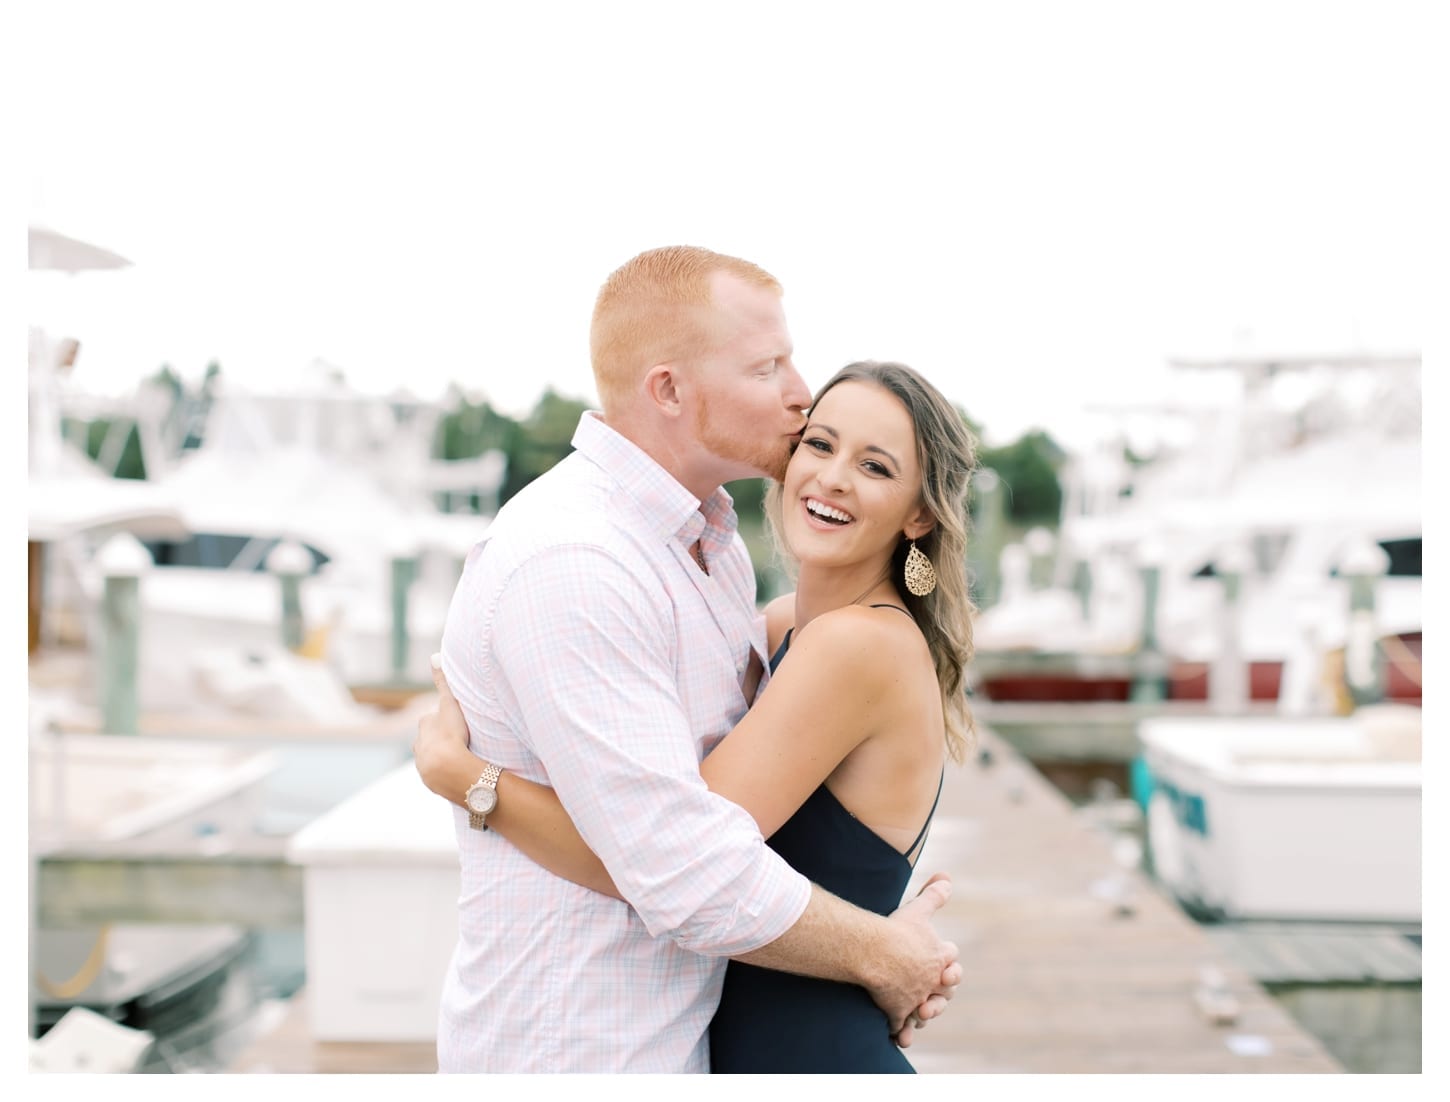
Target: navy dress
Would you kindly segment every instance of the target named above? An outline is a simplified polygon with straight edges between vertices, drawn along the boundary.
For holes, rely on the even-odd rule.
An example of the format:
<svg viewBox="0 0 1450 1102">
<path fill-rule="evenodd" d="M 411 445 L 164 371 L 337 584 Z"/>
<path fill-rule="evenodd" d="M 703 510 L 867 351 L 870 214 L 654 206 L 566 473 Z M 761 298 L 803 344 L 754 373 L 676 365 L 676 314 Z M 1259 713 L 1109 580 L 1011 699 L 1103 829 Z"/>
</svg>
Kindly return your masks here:
<svg viewBox="0 0 1450 1102">
<path fill-rule="evenodd" d="M 712 1073 L 914 1073 L 914 1069 L 890 1037 L 887 1019 L 862 986 L 799 976 L 731 961 L 727 968 L 721 1001 L 710 1030 Z M 826 890 L 859 907 L 885 915 L 898 908 L 914 867 L 907 858 L 845 809 L 823 783 L 767 843 L 795 869 Z M 936 804 L 908 853 L 915 853 L 929 827 Z M 774 672 L 790 642 L 789 632 L 770 664 Z"/>
</svg>

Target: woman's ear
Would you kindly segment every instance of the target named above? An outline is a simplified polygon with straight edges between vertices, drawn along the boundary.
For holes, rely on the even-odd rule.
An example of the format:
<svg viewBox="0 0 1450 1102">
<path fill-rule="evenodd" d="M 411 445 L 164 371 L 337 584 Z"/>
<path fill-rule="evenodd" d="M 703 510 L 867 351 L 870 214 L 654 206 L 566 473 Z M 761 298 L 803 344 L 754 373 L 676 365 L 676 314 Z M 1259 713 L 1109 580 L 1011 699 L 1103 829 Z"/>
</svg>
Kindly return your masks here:
<svg viewBox="0 0 1450 1102">
<path fill-rule="evenodd" d="M 922 537 L 931 531 L 935 526 L 935 518 L 928 507 L 923 505 L 907 522 L 904 528 L 904 534 L 906 538 L 914 540 Z"/>
</svg>

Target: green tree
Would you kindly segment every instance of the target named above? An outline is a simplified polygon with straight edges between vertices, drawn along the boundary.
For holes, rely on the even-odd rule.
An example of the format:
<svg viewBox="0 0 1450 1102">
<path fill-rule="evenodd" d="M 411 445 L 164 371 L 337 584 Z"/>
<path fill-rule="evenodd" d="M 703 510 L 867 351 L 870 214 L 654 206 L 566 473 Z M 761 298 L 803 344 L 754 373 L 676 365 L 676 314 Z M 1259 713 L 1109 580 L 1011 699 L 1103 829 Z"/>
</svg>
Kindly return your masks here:
<svg viewBox="0 0 1450 1102">
<path fill-rule="evenodd" d="M 550 469 L 573 450 L 571 442 L 582 413 L 590 407 L 586 402 L 561 396 L 550 388 L 546 390 L 529 415 L 521 424 L 508 451 L 508 472 L 499 500 L 505 501 L 534 479 Z"/>
<path fill-rule="evenodd" d="M 587 402 L 562 396 L 549 389 L 541 397 L 527 418 L 520 423 L 495 410 L 486 402 L 472 403 L 465 399 L 441 418 L 435 441 L 435 455 L 447 459 L 475 458 L 491 448 L 503 451 L 507 458 L 507 473 L 499 497 L 500 503 L 505 502 L 531 481 L 551 468 L 572 450 L 571 441 L 581 414 L 590 407 Z"/>
<path fill-rule="evenodd" d="M 521 427 L 510 418 L 493 409 L 487 402 L 472 403 L 461 397 L 456 408 L 444 414 L 436 430 L 433 453 L 436 457 L 449 460 L 472 459 L 494 448 L 510 455 Z M 481 507 L 478 495 L 471 495 L 468 506 L 476 511 Z M 436 498 L 441 506 L 445 494 L 437 494 Z"/>
<path fill-rule="evenodd" d="M 747 478 L 726 483 L 725 488 L 732 498 L 742 526 L 747 524 L 758 526 L 764 522 L 764 500 L 769 481 L 762 478 Z"/>
<path fill-rule="evenodd" d="M 495 447 L 507 453 L 519 428 L 516 422 L 495 410 L 486 402 L 474 404 L 462 399 L 457 409 L 445 414 L 440 423 L 435 444 L 435 454 L 440 458 L 451 460 L 474 458 Z"/>
<path fill-rule="evenodd" d="M 731 494 L 739 521 L 739 531 L 749 553 L 755 573 L 757 594 L 762 603 L 790 586 L 788 580 L 779 568 L 776 553 L 765 517 L 764 501 L 770 482 L 763 478 L 747 478 L 726 483 L 724 488 Z"/>
<path fill-rule="evenodd" d="M 1034 428 L 1007 445 L 992 447 L 984 444 L 984 427 L 957 405 L 958 412 L 977 441 L 977 459 L 979 467 L 994 469 L 1000 477 L 1007 500 L 1007 517 L 1014 525 L 1027 526 L 1042 524 L 1056 526 L 1060 519 L 1062 492 L 1058 474 L 1066 458 L 1066 453 L 1044 430 Z"/>
<path fill-rule="evenodd" d="M 980 449 L 978 462 L 997 471 L 1008 494 L 1008 516 L 1015 524 L 1024 525 L 1044 524 L 1054 526 L 1060 521 L 1062 494 L 1058 473 L 1065 459 L 1065 454 L 1046 432 L 1035 428 L 1006 446 Z"/>
</svg>

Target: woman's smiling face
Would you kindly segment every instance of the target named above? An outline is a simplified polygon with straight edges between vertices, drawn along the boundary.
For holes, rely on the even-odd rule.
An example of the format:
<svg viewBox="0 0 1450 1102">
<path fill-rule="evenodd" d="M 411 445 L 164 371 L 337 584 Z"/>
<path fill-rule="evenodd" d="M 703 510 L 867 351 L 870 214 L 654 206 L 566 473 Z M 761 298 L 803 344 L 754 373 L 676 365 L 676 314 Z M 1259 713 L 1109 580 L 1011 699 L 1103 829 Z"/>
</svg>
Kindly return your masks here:
<svg viewBox="0 0 1450 1102">
<path fill-rule="evenodd" d="M 872 382 L 851 380 L 835 385 L 817 402 L 788 467 L 783 486 L 783 532 L 790 551 L 802 563 L 847 566 L 878 556 L 888 558 L 904 535 L 916 539 L 931 528 L 931 516 L 922 503 L 922 483 L 914 425 L 906 406 L 890 392 Z"/>
</svg>

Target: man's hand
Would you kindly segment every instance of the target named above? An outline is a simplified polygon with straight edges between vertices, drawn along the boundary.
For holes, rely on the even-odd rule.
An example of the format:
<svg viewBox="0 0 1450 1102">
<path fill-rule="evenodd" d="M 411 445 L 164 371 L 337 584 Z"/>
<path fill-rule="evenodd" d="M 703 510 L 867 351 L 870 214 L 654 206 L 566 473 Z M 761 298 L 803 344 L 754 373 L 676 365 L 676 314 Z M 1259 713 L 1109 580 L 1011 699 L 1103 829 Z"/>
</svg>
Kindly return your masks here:
<svg viewBox="0 0 1450 1102">
<path fill-rule="evenodd" d="M 892 1038 L 900 1048 L 909 1048 L 913 1042 L 917 1031 L 924 1028 L 928 1020 L 938 1016 L 945 1011 L 950 995 L 931 995 L 924 1004 L 910 1015 L 902 1029 Z M 943 976 L 954 973 L 959 979 L 962 973 L 960 963 L 954 963 Z"/>
<path fill-rule="evenodd" d="M 476 762 L 468 748 L 469 733 L 465 716 L 449 689 L 441 669 L 441 662 L 436 654 L 433 658 L 432 676 L 439 695 L 437 710 L 420 717 L 413 747 L 415 766 L 425 785 L 436 794 L 455 800 L 461 798 L 462 790 L 454 791 L 458 787 L 455 775 L 462 755 L 468 755 L 467 762 Z"/>
<path fill-rule="evenodd" d="M 885 970 L 876 983 L 868 987 L 874 1001 L 887 1015 L 890 1033 L 902 1044 L 904 1030 L 905 1047 L 912 1042 L 912 1030 L 941 1013 L 962 977 L 956 945 L 938 938 L 929 921 L 951 896 L 951 881 L 945 873 L 937 873 L 932 876 L 918 896 L 895 911 L 889 919 L 897 928 L 894 952 L 885 963 Z"/>
<path fill-rule="evenodd" d="M 901 1030 L 892 1037 L 900 1048 L 908 1048 L 914 1041 L 916 1031 L 925 1027 L 926 1023 L 944 1013 L 963 976 L 963 970 L 959 961 L 954 960 L 942 973 L 943 991 L 931 995 L 914 1011 L 910 1014 Z M 948 879 L 945 873 L 936 873 L 928 880 L 928 886 L 942 879 Z"/>
</svg>

